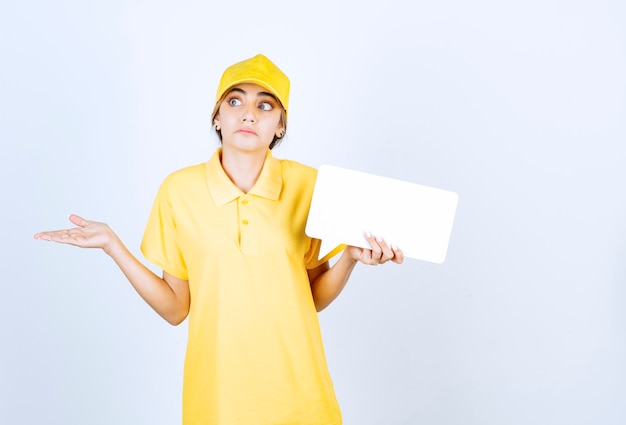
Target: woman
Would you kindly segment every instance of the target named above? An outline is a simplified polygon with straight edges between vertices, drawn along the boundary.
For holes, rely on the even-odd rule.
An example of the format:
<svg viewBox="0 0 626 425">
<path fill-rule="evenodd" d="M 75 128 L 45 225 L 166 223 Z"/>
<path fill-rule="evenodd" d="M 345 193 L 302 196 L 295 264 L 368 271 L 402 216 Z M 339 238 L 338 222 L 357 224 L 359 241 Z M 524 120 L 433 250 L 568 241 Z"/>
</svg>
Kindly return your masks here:
<svg viewBox="0 0 626 425">
<path fill-rule="evenodd" d="M 382 239 L 366 234 L 372 249 L 348 246 L 331 268 L 329 262 L 343 247 L 318 260 L 320 242 L 305 235 L 304 231 L 317 170 L 293 161 L 274 159 L 270 150 L 285 136 L 290 83 L 287 76 L 265 56 L 258 55 L 226 68 L 219 85 L 212 120 L 222 143 L 208 162 L 184 168 L 169 175 L 160 187 L 144 233 L 141 249 L 145 257 L 163 270 L 162 276 L 155 275 L 131 254 L 109 226 L 73 215 L 69 219 L 77 228 L 39 233 L 34 238 L 85 247 L 101 248 L 114 260 L 143 299 L 169 323 L 176 325 L 188 318 L 189 334 L 185 363 L 183 398 L 183 425 L 229 424 L 341 424 L 341 416 L 326 363 L 317 315 L 340 294 L 357 262 L 374 265 L 392 261 L 400 264 L 404 259 L 401 250 L 387 245 Z"/>
</svg>

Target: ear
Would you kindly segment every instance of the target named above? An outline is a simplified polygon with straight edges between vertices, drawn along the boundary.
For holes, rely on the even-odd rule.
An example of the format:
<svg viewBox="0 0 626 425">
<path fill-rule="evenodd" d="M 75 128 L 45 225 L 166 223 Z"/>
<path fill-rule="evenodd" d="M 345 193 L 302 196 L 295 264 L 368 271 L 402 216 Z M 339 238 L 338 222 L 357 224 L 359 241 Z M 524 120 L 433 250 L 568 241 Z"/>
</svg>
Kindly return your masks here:
<svg viewBox="0 0 626 425">
<path fill-rule="evenodd" d="M 216 115 L 213 120 L 213 126 L 216 131 L 219 131 L 221 127 L 220 121 L 219 118 L 219 114 L 216 114 Z"/>
<path fill-rule="evenodd" d="M 279 124 L 275 133 L 276 137 L 280 139 L 281 137 L 282 139 L 285 133 L 285 128 L 283 124 L 281 124 L 283 123 Z"/>
</svg>

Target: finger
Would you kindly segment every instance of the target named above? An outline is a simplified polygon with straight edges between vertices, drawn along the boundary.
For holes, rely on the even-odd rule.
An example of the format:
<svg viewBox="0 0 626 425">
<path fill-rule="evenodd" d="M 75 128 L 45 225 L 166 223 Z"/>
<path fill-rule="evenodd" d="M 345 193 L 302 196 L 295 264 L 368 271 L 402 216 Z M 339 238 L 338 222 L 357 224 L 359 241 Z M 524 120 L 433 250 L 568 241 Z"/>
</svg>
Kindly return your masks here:
<svg viewBox="0 0 626 425">
<path fill-rule="evenodd" d="M 68 230 L 59 230 L 55 231 L 48 231 L 40 232 L 34 235 L 34 238 L 40 240 L 53 240 L 50 238 L 52 238 L 58 235 L 62 234 L 62 232 L 66 232 Z"/>
<path fill-rule="evenodd" d="M 370 232 L 365 232 L 365 236 L 371 248 L 371 258 L 375 259 L 379 259 L 382 253 L 382 249 L 375 236 Z"/>
<path fill-rule="evenodd" d="M 51 239 L 50 235 L 46 232 L 41 232 L 34 235 L 34 239 L 39 240 L 50 241 Z"/>
<path fill-rule="evenodd" d="M 390 260 L 394 257 L 394 253 L 390 246 L 382 237 L 373 235 L 369 232 L 367 232 L 366 237 L 372 249 L 372 260 L 379 264 L 383 264 Z"/>
<path fill-rule="evenodd" d="M 75 234 L 71 233 L 73 229 L 68 229 L 64 230 L 55 232 L 50 232 L 49 235 L 49 240 L 52 241 L 60 243 L 69 243 L 75 239 Z"/>
<path fill-rule="evenodd" d="M 363 248 L 359 257 L 359 261 L 367 265 L 375 265 L 379 262 L 373 260 L 372 254 L 372 250 Z"/>
<path fill-rule="evenodd" d="M 68 229 L 53 231 L 41 232 L 35 235 L 35 239 L 55 242 L 59 243 L 70 244 L 78 245 L 84 238 L 81 231 L 77 227 L 72 229 Z"/>
<path fill-rule="evenodd" d="M 382 264 L 390 260 L 394 257 L 394 253 L 390 246 L 385 240 L 380 237 L 376 237 L 376 241 L 380 247 L 381 251 L 381 255 L 379 261 Z"/>
<path fill-rule="evenodd" d="M 91 221 L 86 220 L 80 216 L 79 216 L 75 214 L 70 214 L 69 219 L 72 223 L 80 227 L 84 227 L 91 223 L 89 222 Z"/>
<path fill-rule="evenodd" d="M 401 249 L 400 249 L 394 245 L 392 245 L 392 249 L 394 254 L 394 256 L 392 259 L 392 261 L 398 264 L 401 264 L 404 260 L 404 254 Z"/>
</svg>

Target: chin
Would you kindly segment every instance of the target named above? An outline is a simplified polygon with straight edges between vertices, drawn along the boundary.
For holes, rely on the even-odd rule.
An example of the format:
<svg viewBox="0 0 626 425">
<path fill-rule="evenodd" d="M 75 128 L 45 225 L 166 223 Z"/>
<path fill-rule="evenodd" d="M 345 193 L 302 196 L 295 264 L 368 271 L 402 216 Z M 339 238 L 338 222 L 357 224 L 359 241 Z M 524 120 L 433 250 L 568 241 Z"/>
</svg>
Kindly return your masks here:
<svg viewBox="0 0 626 425">
<path fill-rule="evenodd" d="M 232 149 L 245 152 L 254 152 L 261 151 L 265 152 L 269 147 L 269 142 L 267 145 L 256 143 L 241 141 L 229 144 L 229 146 Z"/>
</svg>

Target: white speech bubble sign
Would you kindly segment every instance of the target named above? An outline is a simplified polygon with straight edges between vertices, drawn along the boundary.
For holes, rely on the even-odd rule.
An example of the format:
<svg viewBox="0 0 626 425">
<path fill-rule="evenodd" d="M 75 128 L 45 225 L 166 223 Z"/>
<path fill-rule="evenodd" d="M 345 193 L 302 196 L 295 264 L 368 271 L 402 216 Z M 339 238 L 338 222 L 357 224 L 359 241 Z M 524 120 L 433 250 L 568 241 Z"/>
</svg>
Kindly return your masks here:
<svg viewBox="0 0 626 425">
<path fill-rule="evenodd" d="M 365 237 L 365 232 L 369 232 L 400 248 L 406 257 L 440 264 L 445 260 L 459 196 L 454 192 L 324 164 L 319 167 L 305 232 L 310 237 L 322 240 L 319 258 L 323 257 L 338 246 L 344 244 L 367 248 L 371 248 Z"/>
</svg>

